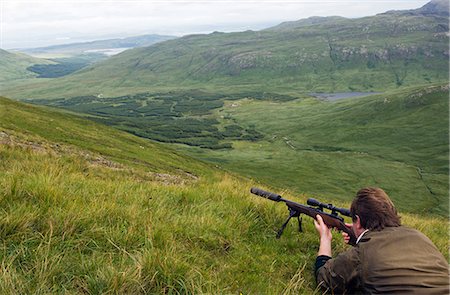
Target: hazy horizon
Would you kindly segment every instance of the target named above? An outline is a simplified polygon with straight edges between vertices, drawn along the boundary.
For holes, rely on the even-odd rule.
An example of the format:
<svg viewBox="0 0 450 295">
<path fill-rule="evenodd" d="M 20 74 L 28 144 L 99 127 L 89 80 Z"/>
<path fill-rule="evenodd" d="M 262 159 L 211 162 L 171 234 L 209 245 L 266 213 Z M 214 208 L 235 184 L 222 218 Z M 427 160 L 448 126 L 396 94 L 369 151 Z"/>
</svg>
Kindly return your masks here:
<svg viewBox="0 0 450 295">
<path fill-rule="evenodd" d="M 314 16 L 341 16 L 351 18 L 364 17 L 391 10 L 416 9 L 430 1 L 418 0 L 396 0 L 392 1 L 380 0 L 361 1 L 355 0 L 334 1 L 328 0 L 309 1 L 299 0 L 263 0 L 259 1 L 249 0 L 217 0 L 213 1 L 203 0 L 178 0 L 156 1 L 130 0 L 95 0 L 62 1 L 48 0 L 1 0 L 0 5 L 0 48 L 5 49 L 32 48 L 97 40 L 119 38 L 149 34 L 179 36 L 202 33 L 210 33 L 214 31 L 229 32 L 264 29 L 288 21 L 293 21 Z"/>
</svg>

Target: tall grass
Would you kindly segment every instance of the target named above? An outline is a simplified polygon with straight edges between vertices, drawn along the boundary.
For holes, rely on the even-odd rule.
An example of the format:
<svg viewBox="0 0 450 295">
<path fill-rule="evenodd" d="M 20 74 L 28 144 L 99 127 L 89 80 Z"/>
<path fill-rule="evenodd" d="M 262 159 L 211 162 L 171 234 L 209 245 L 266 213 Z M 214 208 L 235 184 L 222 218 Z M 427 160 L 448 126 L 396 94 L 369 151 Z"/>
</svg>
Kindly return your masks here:
<svg viewBox="0 0 450 295">
<path fill-rule="evenodd" d="M 305 233 L 297 234 L 294 224 L 289 225 L 280 241 L 275 239 L 275 232 L 288 213 L 284 207 L 249 195 L 248 189 L 253 183 L 216 171 L 213 176 L 182 184 L 171 184 L 143 179 L 138 174 L 129 174 L 107 167 L 94 165 L 76 155 L 60 155 L 18 147 L 0 145 L 0 206 L 2 210 L 0 216 L 0 259 L 1 263 L 0 294 L 13 294 L 83 293 L 90 294 L 210 294 L 227 293 L 262 294 L 311 294 L 316 292 L 312 272 L 318 241 L 311 221 L 305 220 Z M 406 215 L 405 222 L 418 227 L 430 236 L 442 252 L 446 254 L 447 242 L 446 236 L 447 224 L 444 220 Z M 343 250 L 345 246 L 339 241 L 334 246 L 337 252 Z"/>
</svg>

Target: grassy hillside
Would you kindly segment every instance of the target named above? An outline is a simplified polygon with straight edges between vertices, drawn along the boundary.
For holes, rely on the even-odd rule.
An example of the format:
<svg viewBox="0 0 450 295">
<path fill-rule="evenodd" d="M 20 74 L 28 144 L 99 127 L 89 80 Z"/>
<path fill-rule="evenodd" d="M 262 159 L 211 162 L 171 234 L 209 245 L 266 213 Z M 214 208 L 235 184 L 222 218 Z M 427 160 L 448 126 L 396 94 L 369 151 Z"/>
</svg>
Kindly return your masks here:
<svg viewBox="0 0 450 295">
<path fill-rule="evenodd" d="M 305 234 L 296 233 L 294 224 L 289 225 L 280 241 L 274 238 L 275 232 L 286 216 L 286 208 L 249 195 L 248 188 L 254 184 L 162 148 L 157 144 L 102 126 L 72 115 L 40 107 L 33 107 L 0 98 L 0 205 L 2 209 L 0 220 L 0 258 L 1 262 L 0 293 L 5 294 L 85 293 L 90 294 L 118 293 L 123 294 L 145 294 L 254 293 L 313 294 L 315 289 L 312 273 L 318 242 L 311 220 L 305 220 Z M 447 219 L 402 214 L 404 223 L 419 229 L 429 236 L 448 260 Z M 307 196 L 294 197 L 285 190 L 284 195 L 302 203 Z M 335 250 L 341 251 L 345 246 L 340 242 L 334 244 Z M 337 205 L 349 205 L 341 202 Z"/>
<path fill-rule="evenodd" d="M 25 55 L 26 54 L 8 52 L 8 51 L 0 49 L 0 86 L 4 83 L 8 83 L 14 80 L 37 77 L 37 75 L 31 71 L 30 72 L 27 68 L 35 64 L 53 64 L 54 62 Z"/>
<path fill-rule="evenodd" d="M 37 74 L 37 78 L 52 78 L 61 77 L 77 71 L 89 65 L 99 61 L 107 59 L 107 56 L 97 53 L 92 53 L 88 54 L 83 54 L 71 57 L 55 58 L 48 59 L 55 63 L 49 64 L 36 64 L 28 67 L 27 70 Z"/>
<path fill-rule="evenodd" d="M 315 22 L 304 21 L 294 26 L 285 25 L 257 32 L 223 33 L 217 32 L 207 35 L 192 35 L 164 42 L 148 47 L 129 50 L 64 78 L 5 88 L 1 92 L 16 98 L 58 98 L 100 94 L 109 97 L 152 91 L 159 92 L 176 89 L 200 89 L 215 93 L 248 91 L 263 91 L 289 94 L 312 91 L 383 91 L 400 87 L 448 80 L 448 17 L 435 15 L 384 14 L 360 19 L 330 18 Z"/>
<path fill-rule="evenodd" d="M 215 116 L 225 125 L 232 123 L 243 128 L 252 127 L 265 138 L 255 142 L 235 141 L 231 150 L 187 149 L 192 155 L 281 188 L 286 187 L 300 193 L 306 193 L 345 200 L 359 187 L 369 185 L 380 186 L 386 189 L 401 209 L 418 213 L 436 213 L 448 217 L 448 126 L 449 122 L 448 85 L 440 86 L 411 88 L 395 92 L 332 102 L 308 99 L 285 102 L 246 100 L 228 102 Z"/>
</svg>

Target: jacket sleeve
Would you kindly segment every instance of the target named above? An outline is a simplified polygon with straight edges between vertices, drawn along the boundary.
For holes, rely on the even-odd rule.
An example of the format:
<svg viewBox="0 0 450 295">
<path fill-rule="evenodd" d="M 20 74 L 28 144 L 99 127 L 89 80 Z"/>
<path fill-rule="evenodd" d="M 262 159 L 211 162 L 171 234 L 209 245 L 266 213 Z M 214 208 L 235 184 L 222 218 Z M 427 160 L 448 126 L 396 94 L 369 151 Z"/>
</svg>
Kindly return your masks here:
<svg viewBox="0 0 450 295">
<path fill-rule="evenodd" d="M 360 265 L 358 251 L 358 247 L 353 247 L 353 248 L 338 255 L 336 258 L 328 260 L 324 265 L 317 270 L 317 283 L 323 290 L 327 290 L 333 293 L 341 293 L 348 292 L 351 290 L 358 289 L 360 281 L 359 274 Z"/>
</svg>

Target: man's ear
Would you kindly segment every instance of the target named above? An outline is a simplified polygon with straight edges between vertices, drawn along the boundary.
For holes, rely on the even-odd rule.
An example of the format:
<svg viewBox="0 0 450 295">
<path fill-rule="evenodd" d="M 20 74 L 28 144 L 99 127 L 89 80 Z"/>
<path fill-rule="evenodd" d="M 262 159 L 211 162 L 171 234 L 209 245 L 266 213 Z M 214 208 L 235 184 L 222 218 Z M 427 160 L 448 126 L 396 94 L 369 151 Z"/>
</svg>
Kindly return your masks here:
<svg viewBox="0 0 450 295">
<path fill-rule="evenodd" d="M 356 220 L 357 221 L 353 222 L 356 229 L 359 230 L 363 229 L 363 227 L 362 227 L 360 218 L 357 214 L 356 216 Z"/>
</svg>

